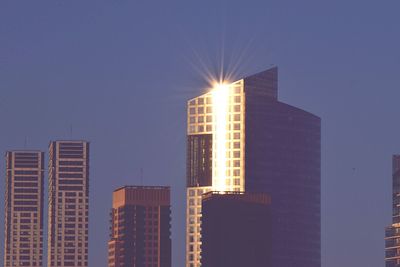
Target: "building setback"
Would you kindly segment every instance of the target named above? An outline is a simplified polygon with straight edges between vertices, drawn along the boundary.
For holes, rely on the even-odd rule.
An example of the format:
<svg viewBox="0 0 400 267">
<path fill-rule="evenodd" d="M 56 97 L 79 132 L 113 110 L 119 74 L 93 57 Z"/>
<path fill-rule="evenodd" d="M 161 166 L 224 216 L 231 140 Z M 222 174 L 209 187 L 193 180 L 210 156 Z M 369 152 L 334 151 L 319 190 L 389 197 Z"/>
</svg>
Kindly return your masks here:
<svg viewBox="0 0 400 267">
<path fill-rule="evenodd" d="M 202 213 L 201 200 L 202 194 L 211 191 L 264 192 L 271 196 L 273 201 L 271 206 L 272 224 L 272 267 L 321 267 L 320 214 L 320 153 L 321 123 L 319 117 L 300 109 L 278 101 L 278 69 L 274 68 L 244 78 L 229 84 L 218 84 L 209 92 L 187 101 L 187 168 L 186 267 L 201 267 L 201 219 Z"/>
<path fill-rule="evenodd" d="M 385 267 L 396 267 L 400 266 L 400 155 L 394 155 L 392 159 L 392 220 L 392 224 L 385 229 Z"/>
<path fill-rule="evenodd" d="M 88 241 L 89 183 L 89 143 L 85 141 L 52 141 L 49 147 L 49 192 L 48 215 L 48 267 L 60 267 L 73 266 L 75 267 L 88 266 Z"/>
<path fill-rule="evenodd" d="M 146 186 L 126 186 L 113 191 L 113 205 L 111 213 L 110 239 L 108 243 L 108 267 L 171 267 L 171 249 L 170 226 L 170 187 Z"/>
<path fill-rule="evenodd" d="M 42 266 L 43 248 L 43 190 L 44 168 L 44 153 L 39 151 L 10 151 L 6 153 L 6 176 L 5 199 L 5 229 L 4 262 L 4 267 L 19 266 L 30 266 L 28 267 Z"/>
<path fill-rule="evenodd" d="M 221 267 L 271 267 L 271 221 L 270 208 L 271 198 L 266 194 L 262 193 L 214 192 L 210 192 L 203 195 L 202 206 L 202 267 L 212 267 L 216 266 Z"/>
</svg>

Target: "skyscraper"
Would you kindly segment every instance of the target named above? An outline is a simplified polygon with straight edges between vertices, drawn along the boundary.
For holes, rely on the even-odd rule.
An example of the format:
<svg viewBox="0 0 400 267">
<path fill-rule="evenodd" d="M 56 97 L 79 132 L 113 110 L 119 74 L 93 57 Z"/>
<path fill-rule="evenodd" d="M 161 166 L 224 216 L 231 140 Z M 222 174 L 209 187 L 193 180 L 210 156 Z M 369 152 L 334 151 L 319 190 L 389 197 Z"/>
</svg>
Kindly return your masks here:
<svg viewBox="0 0 400 267">
<path fill-rule="evenodd" d="M 271 247 L 272 242 L 271 237 L 271 220 L 270 209 L 271 199 L 267 194 L 261 193 L 221 192 L 209 192 L 203 195 L 202 206 L 202 244 L 201 261 L 202 267 L 212 267 L 216 266 L 221 267 L 270 267 L 272 254 Z"/>
<path fill-rule="evenodd" d="M 55 141 L 50 143 L 49 150 L 49 187 L 48 220 L 48 267 L 60 267 L 73 266 L 75 267 L 88 266 L 88 234 L 89 190 L 89 143 L 85 141 Z"/>
<path fill-rule="evenodd" d="M 232 83 L 218 84 L 209 92 L 188 101 L 187 116 L 187 209 L 186 267 L 198 267 L 201 263 L 201 195 L 209 191 L 226 191 L 263 192 L 269 194 L 272 199 L 271 211 L 272 217 L 272 267 L 319 267 L 321 263 L 320 254 L 320 118 L 310 113 L 278 101 L 278 72 L 276 67 L 245 78 Z"/>
<path fill-rule="evenodd" d="M 392 162 L 392 224 L 385 229 L 385 267 L 400 267 L 400 205 L 399 207 L 400 201 L 400 155 L 393 155 Z"/>
<path fill-rule="evenodd" d="M 110 239 L 108 243 L 109 250 L 108 257 L 108 267 L 171 267 L 171 249 L 170 226 L 170 187 L 144 186 L 125 186 L 118 189 L 113 192 L 113 205 L 111 213 Z"/>
<path fill-rule="evenodd" d="M 44 167 L 44 153 L 39 151 L 10 151 L 6 153 L 6 176 L 5 199 L 5 238 L 4 267 L 19 266 L 30 266 L 28 267 L 42 266 L 43 248 L 43 189 Z"/>
</svg>

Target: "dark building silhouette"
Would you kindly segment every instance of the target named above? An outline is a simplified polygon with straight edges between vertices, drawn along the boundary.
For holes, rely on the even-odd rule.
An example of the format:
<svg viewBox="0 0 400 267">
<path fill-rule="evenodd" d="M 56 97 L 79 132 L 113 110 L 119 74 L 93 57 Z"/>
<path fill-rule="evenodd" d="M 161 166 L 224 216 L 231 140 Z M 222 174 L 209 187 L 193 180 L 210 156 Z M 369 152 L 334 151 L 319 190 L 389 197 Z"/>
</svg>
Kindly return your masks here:
<svg viewBox="0 0 400 267">
<path fill-rule="evenodd" d="M 145 186 L 126 186 L 113 191 L 113 205 L 111 213 L 110 239 L 108 243 L 108 267 L 171 267 L 171 249 L 170 226 L 170 187 Z"/>
<path fill-rule="evenodd" d="M 215 192 L 210 192 L 203 195 L 202 208 L 202 251 L 201 255 L 202 267 L 267 267 L 271 267 L 271 258 L 272 254 L 271 247 L 272 243 L 271 236 L 271 219 L 270 208 L 271 198 L 266 194 L 261 193 Z"/>
<path fill-rule="evenodd" d="M 186 267 L 201 267 L 201 233 L 201 195 L 210 191 L 263 192 L 271 196 L 272 236 L 272 267 L 321 267 L 320 187 L 321 183 L 320 165 L 321 155 L 321 122 L 319 117 L 300 109 L 278 101 L 278 69 L 274 68 L 244 78 L 233 83 L 216 85 L 211 91 L 188 101 L 187 107 L 187 192 Z"/>
<path fill-rule="evenodd" d="M 392 161 L 392 224 L 385 229 L 385 267 L 400 267 L 400 203 L 400 155 L 394 155 Z"/>
<path fill-rule="evenodd" d="M 88 253 L 89 231 L 88 226 L 89 214 L 89 143 L 85 141 L 52 141 L 49 146 L 49 192 L 48 215 L 48 267 L 65 267 L 69 266 L 80 267 L 88 267 Z"/>
<path fill-rule="evenodd" d="M 42 266 L 43 258 L 43 212 L 44 168 L 44 153 L 39 151 L 10 151 L 6 153 L 6 177 L 5 200 L 5 226 L 4 267 L 21 266 L 37 267 Z"/>
</svg>

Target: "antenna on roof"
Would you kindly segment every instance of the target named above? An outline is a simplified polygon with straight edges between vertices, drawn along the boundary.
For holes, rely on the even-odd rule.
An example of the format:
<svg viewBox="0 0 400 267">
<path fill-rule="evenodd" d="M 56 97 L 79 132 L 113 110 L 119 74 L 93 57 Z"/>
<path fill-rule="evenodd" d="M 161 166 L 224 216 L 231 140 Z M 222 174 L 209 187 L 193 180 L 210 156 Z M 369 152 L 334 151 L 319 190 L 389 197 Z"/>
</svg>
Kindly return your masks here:
<svg viewBox="0 0 400 267">
<path fill-rule="evenodd" d="M 140 171 L 140 185 L 143 186 L 143 169 L 141 166 Z"/>
<path fill-rule="evenodd" d="M 70 125 L 70 138 L 72 139 L 73 132 L 73 128 L 71 123 Z"/>
</svg>

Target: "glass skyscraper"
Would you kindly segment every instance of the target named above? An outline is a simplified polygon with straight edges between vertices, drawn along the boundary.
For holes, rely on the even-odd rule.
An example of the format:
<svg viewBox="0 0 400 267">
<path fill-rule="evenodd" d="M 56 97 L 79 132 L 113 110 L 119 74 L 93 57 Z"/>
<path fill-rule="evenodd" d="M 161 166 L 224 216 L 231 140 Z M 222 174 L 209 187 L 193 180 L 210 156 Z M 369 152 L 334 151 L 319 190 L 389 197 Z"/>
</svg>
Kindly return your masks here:
<svg viewBox="0 0 400 267">
<path fill-rule="evenodd" d="M 321 267 L 320 245 L 320 144 L 321 134 L 319 117 L 300 109 L 278 101 L 278 72 L 276 67 L 271 69 L 244 78 L 232 83 L 216 85 L 210 92 L 188 101 L 187 112 L 187 204 L 186 267 L 201 267 L 201 203 L 202 195 L 209 191 L 260 192 L 269 194 L 272 199 L 271 209 L 272 223 L 272 267 Z"/>
<path fill-rule="evenodd" d="M 392 225 L 391 225 L 385 229 L 385 267 L 400 267 L 400 203 L 400 155 L 394 155 L 392 161 Z"/>
</svg>

